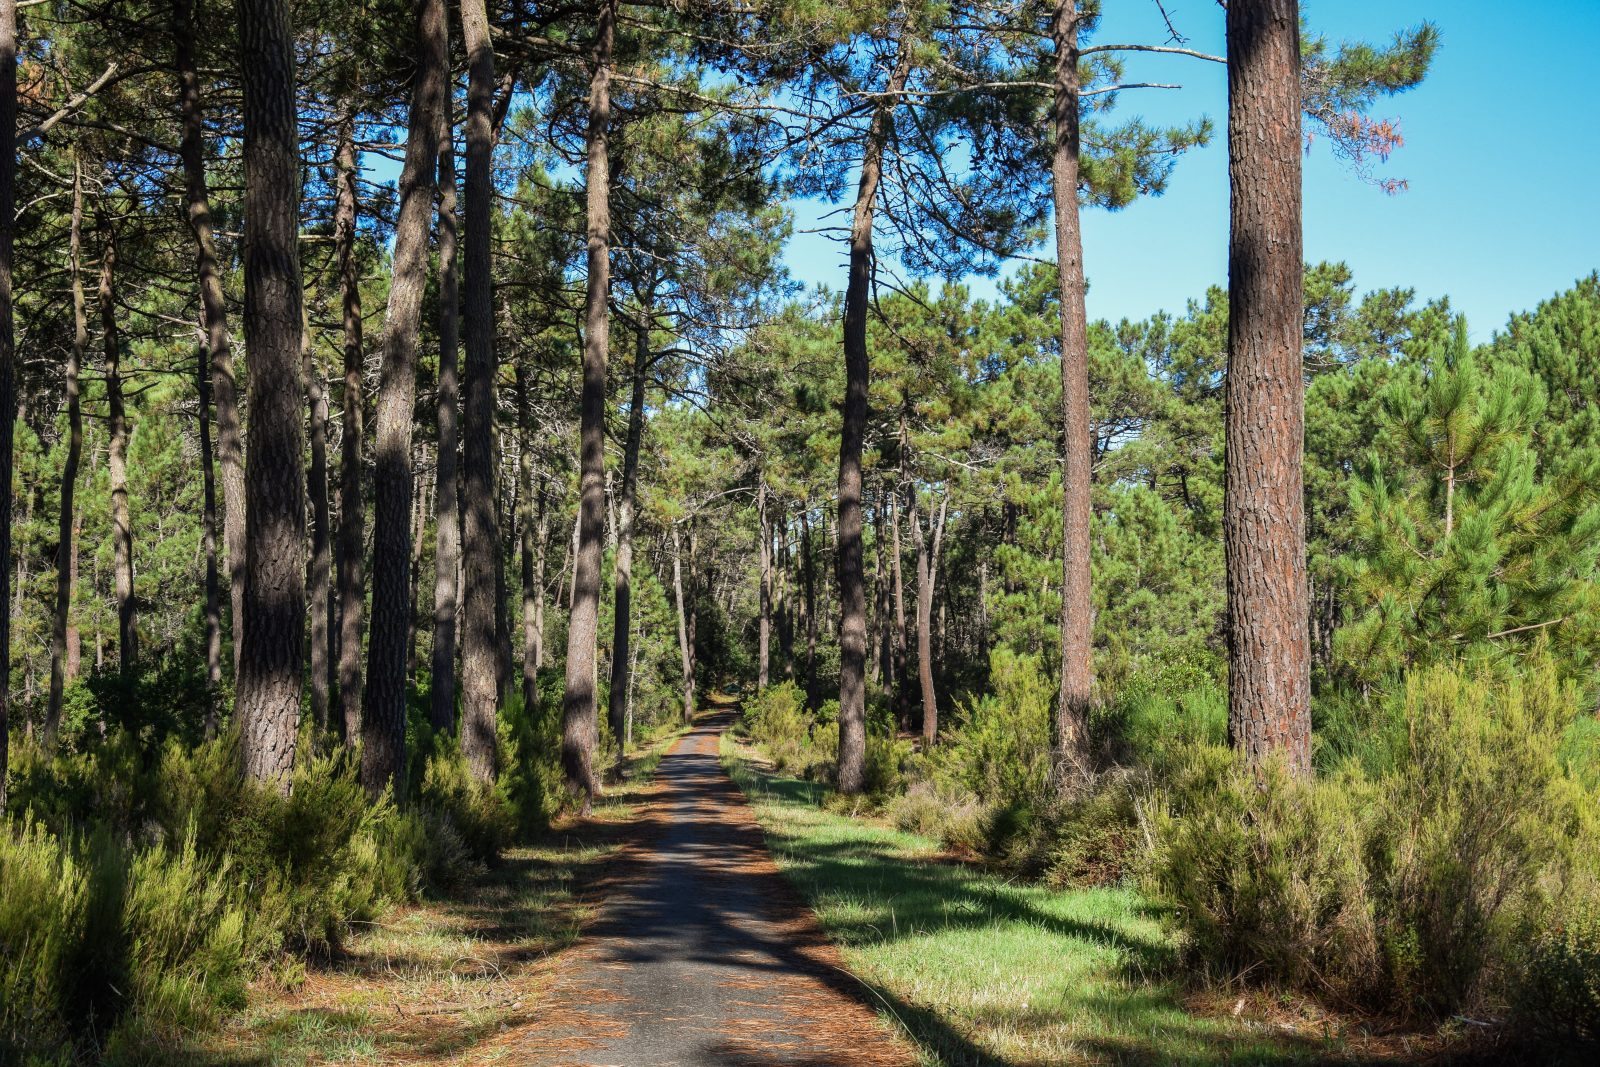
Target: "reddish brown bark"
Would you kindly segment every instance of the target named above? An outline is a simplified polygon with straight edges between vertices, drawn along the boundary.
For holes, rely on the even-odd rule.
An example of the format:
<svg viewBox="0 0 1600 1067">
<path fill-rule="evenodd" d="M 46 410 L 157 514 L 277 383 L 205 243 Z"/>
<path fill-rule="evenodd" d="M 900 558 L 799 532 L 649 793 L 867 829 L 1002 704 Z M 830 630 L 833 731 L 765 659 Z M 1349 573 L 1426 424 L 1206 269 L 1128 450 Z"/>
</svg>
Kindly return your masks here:
<svg viewBox="0 0 1600 1067">
<path fill-rule="evenodd" d="M 1302 482 L 1303 454 L 1301 144 L 1299 21 L 1297 0 L 1232 0 L 1227 13 L 1229 88 L 1229 165 L 1231 193 L 1229 364 L 1226 397 L 1226 464 L 1224 518 L 1229 665 L 1229 741 L 1254 767 L 1280 755 L 1294 773 L 1306 773 L 1310 766 L 1309 641 Z"/>
<path fill-rule="evenodd" d="M 459 445 L 459 283 L 457 257 L 456 173 L 450 100 L 447 95 L 443 109 L 438 164 L 438 204 L 437 235 L 440 277 L 440 355 L 437 408 L 438 451 L 435 476 L 436 540 L 430 708 L 430 720 L 435 731 L 447 733 L 455 729 L 456 699 L 455 671 L 461 540 L 457 454 Z"/>
<path fill-rule="evenodd" d="M 344 737 L 352 744 L 359 736 L 363 700 L 362 652 L 365 608 L 365 504 L 362 490 L 365 423 L 363 318 L 355 249 L 358 208 L 356 183 L 358 166 L 354 140 L 353 106 L 339 124 L 335 163 L 336 175 L 335 237 L 342 310 L 343 383 L 337 560 L 338 632 L 338 685 Z"/>
</svg>

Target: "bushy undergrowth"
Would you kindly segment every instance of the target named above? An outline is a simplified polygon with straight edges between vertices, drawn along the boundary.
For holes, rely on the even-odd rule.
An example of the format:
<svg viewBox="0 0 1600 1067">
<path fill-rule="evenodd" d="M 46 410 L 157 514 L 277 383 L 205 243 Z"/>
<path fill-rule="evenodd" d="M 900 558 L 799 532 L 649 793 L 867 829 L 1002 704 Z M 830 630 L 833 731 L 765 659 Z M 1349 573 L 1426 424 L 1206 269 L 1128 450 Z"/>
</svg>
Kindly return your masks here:
<svg viewBox="0 0 1600 1067">
<path fill-rule="evenodd" d="M 347 926 L 422 893 L 449 889 L 544 822 L 551 769 L 540 756 L 539 724 L 517 708 L 502 715 L 499 781 L 487 788 L 471 777 L 453 739 L 433 738 L 422 723 L 412 722 L 414 769 L 405 805 L 386 794 L 373 801 L 361 786 L 354 754 L 340 747 L 322 755 L 303 737 L 288 794 L 243 781 L 232 736 L 188 748 L 174 737 L 147 753 L 133 736 L 116 730 L 88 751 L 45 756 L 31 746 L 19 745 L 9 800 L 16 815 L 0 839 L 0 1063 L 137 1062 L 142 1050 L 242 1005 L 249 979 L 281 952 L 325 954 L 336 950 Z"/>
</svg>

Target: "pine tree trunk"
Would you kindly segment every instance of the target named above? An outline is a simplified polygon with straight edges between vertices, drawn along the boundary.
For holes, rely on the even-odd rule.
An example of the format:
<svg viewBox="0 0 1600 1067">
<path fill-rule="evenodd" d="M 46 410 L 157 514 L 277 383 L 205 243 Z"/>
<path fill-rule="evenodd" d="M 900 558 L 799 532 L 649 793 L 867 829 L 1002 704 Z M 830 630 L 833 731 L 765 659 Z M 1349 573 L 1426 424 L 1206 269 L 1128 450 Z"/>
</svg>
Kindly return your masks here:
<svg viewBox="0 0 1600 1067">
<path fill-rule="evenodd" d="M 69 242 L 70 283 L 74 333 L 65 368 L 64 387 L 68 420 L 67 449 L 62 472 L 58 524 L 59 537 L 56 564 L 56 592 L 52 622 L 51 681 L 42 738 L 43 749 L 53 751 L 59 729 L 64 697 L 69 623 L 73 590 L 73 571 L 77 552 L 74 499 L 83 445 L 83 429 L 79 374 L 88 346 L 87 310 L 81 274 L 81 244 L 83 217 L 82 170 L 74 153 L 73 194 Z M 200 413 L 205 417 L 204 396 Z"/>
<path fill-rule="evenodd" d="M 12 511 L 11 494 L 16 393 L 15 341 L 13 311 L 13 254 L 15 231 L 15 184 L 17 116 L 16 70 L 16 0 L 0 0 L 0 486 L 5 488 L 0 493 L 0 573 L 10 574 L 4 563 L 10 558 L 12 546 Z M 8 761 L 10 689 L 8 682 L 0 685 L 0 812 L 5 811 Z M 0 682 L 10 678 L 11 625 L 9 613 L 0 622 Z M 9 591 L 0 584 L 0 602 L 9 602 Z"/>
<path fill-rule="evenodd" d="M 563 717 L 562 761 L 568 791 L 582 794 L 581 807 L 587 813 L 598 788 L 592 765 L 596 730 L 596 673 L 600 567 L 603 535 L 606 366 L 609 343 L 608 301 L 610 223 L 608 133 L 610 118 L 610 85 L 616 14 L 614 0 L 601 0 L 596 26 L 587 135 L 586 205 L 587 217 L 587 285 L 580 422 L 579 536 L 574 568 L 574 593 L 569 625 Z"/>
<path fill-rule="evenodd" d="M 396 798 L 405 796 L 405 743 L 409 642 L 413 612 L 414 480 L 412 439 L 418 346 L 429 263 L 429 248 L 442 115 L 449 72 L 447 15 L 444 0 L 419 0 L 416 11 L 417 64 L 412 87 L 404 162 L 399 183 L 399 203 L 374 428 L 374 537 L 372 567 L 372 615 L 362 727 L 361 781 L 372 796 L 392 785 Z"/>
<path fill-rule="evenodd" d="M 121 361 L 122 345 L 117 315 L 115 289 L 117 252 L 115 237 L 108 221 L 102 216 L 100 226 L 103 241 L 98 293 L 105 361 L 105 384 L 108 406 L 109 444 L 108 461 L 111 499 L 114 566 L 114 589 L 117 608 L 119 644 L 119 669 L 124 677 L 132 677 L 137 662 L 138 653 L 131 514 L 127 473 L 127 456 L 131 431 L 126 412 Z"/>
<path fill-rule="evenodd" d="M 641 309 L 635 340 L 635 355 L 631 378 L 630 405 L 622 475 L 621 497 L 618 505 L 617 546 L 614 561 L 614 614 L 612 663 L 608 713 L 620 760 L 625 755 L 626 733 L 624 720 L 631 688 L 632 637 L 631 586 L 639 455 L 643 437 L 645 391 L 651 353 L 650 322 L 652 311 L 648 301 Z"/>
<path fill-rule="evenodd" d="M 342 308 L 343 378 L 339 522 L 337 554 L 338 618 L 338 681 L 344 739 L 352 745 L 360 735 L 363 701 L 362 647 L 365 609 L 365 504 L 362 491 L 365 422 L 363 317 L 355 252 L 358 208 L 357 193 L 358 164 L 354 141 L 354 116 L 351 104 L 339 125 L 335 164 L 336 176 L 335 239 Z"/>
<path fill-rule="evenodd" d="M 521 541 L 520 548 L 522 612 L 522 698 L 525 711 L 530 711 L 536 706 L 538 693 L 537 677 L 541 652 L 543 543 L 546 530 L 545 501 L 542 491 L 535 502 L 531 409 L 525 362 L 519 361 L 516 368 L 517 427 L 521 442 L 518 468 L 522 513 L 520 525 Z"/>
<path fill-rule="evenodd" d="M 238 656 L 237 713 L 240 720 L 245 771 L 250 777 L 288 789 L 303 687 L 305 612 L 305 497 L 303 412 L 304 384 L 301 371 L 302 289 L 298 245 L 300 173 L 293 32 L 287 0 L 241 0 L 238 11 L 242 66 L 244 145 L 244 319 L 251 398 L 251 442 L 245 475 L 246 533 L 243 643 Z"/>
<path fill-rule="evenodd" d="M 205 340 L 199 372 L 203 476 L 205 496 L 206 596 L 208 679 L 211 694 L 207 717 L 207 734 L 215 732 L 219 710 L 221 627 L 217 590 L 216 493 L 213 449 L 210 440 L 210 406 L 215 402 L 224 495 L 224 533 L 229 553 L 231 609 L 234 628 L 234 666 L 237 671 L 244 576 L 244 480 L 242 446 L 225 296 L 215 247 L 204 159 L 204 126 L 198 69 L 194 53 L 193 0 L 174 0 L 174 44 L 182 129 L 179 154 L 184 170 L 186 219 L 195 240 L 196 270 Z"/>
<path fill-rule="evenodd" d="M 840 625 L 841 669 L 837 785 L 842 794 L 858 794 L 865 785 L 865 711 L 866 608 L 862 542 L 862 453 L 867 421 L 870 366 L 866 332 L 873 263 L 873 227 L 885 148 L 890 132 L 893 96 L 876 106 L 867 136 L 853 215 L 843 331 L 846 372 L 838 483 L 838 544 L 837 575 L 840 594 Z M 910 47 L 904 43 L 887 88 L 891 94 L 903 89 L 910 70 Z"/>
<path fill-rule="evenodd" d="M 820 707 L 821 700 L 817 672 L 817 649 L 818 627 L 815 573 L 815 565 L 808 508 L 800 512 L 801 536 L 801 549 L 803 556 L 804 607 L 806 638 L 805 685 L 808 707 L 814 710 Z"/>
<path fill-rule="evenodd" d="M 543 669 L 544 661 L 544 645 L 546 598 L 546 582 L 550 511 L 546 480 L 541 475 L 539 488 L 537 529 L 535 534 L 534 589 L 532 636 L 533 667 L 536 681 L 537 672 Z M 536 700 L 538 695 L 535 687 L 534 696 Z"/>
<path fill-rule="evenodd" d="M 767 502 L 767 489 L 764 469 L 758 473 L 756 508 L 758 522 L 759 594 L 758 640 L 758 691 L 766 689 L 769 679 L 770 636 L 772 611 L 772 568 L 771 535 Z"/>
<path fill-rule="evenodd" d="M 911 490 L 912 507 L 910 520 L 916 539 L 916 628 L 918 671 L 922 714 L 922 734 L 926 745 L 931 746 L 936 741 L 938 725 L 937 697 L 933 672 L 932 633 L 934 586 L 935 578 L 931 538 L 935 535 L 933 531 L 924 531 L 913 486 Z"/>
<path fill-rule="evenodd" d="M 1226 398 L 1226 467 L 1224 513 L 1229 664 L 1229 739 L 1254 768 L 1281 756 L 1294 774 L 1310 771 L 1308 616 L 1302 482 L 1304 385 L 1301 354 L 1303 319 L 1299 14 L 1297 0 L 1232 0 L 1227 11 L 1231 207 L 1229 361 Z"/>
<path fill-rule="evenodd" d="M 311 333 L 307 323 L 303 340 L 303 367 L 307 384 L 310 413 L 309 426 L 310 463 L 308 474 L 311 521 L 310 556 L 308 570 L 308 593 L 310 604 L 310 638 L 309 655 L 311 710 L 314 724 L 320 736 L 329 729 L 331 612 L 330 567 L 330 514 L 328 493 L 327 426 L 329 412 L 326 383 L 315 359 Z"/>
<path fill-rule="evenodd" d="M 438 217 L 437 224 L 440 278 L 440 357 L 437 410 L 438 455 L 436 462 L 436 540 L 430 718 L 434 731 L 447 734 L 456 728 L 456 625 L 459 606 L 458 582 L 461 564 L 461 535 L 457 457 L 459 445 L 459 277 L 457 271 L 456 175 L 451 104 L 447 93 L 442 117 L 438 171 Z"/>
<path fill-rule="evenodd" d="M 1057 705 L 1052 724 L 1051 782 L 1058 792 L 1084 780 L 1091 772 L 1087 723 L 1093 693 L 1091 563 L 1090 530 L 1092 460 L 1084 273 L 1078 194 L 1080 151 L 1078 5 L 1070 0 L 1059 0 L 1051 27 L 1056 50 L 1052 174 L 1060 300 L 1062 417 L 1061 464 L 1063 483 L 1063 556 L 1060 638 L 1061 663 Z"/>
<path fill-rule="evenodd" d="M 494 60 L 485 0 L 464 0 L 460 9 L 468 62 L 468 104 L 466 134 L 464 264 L 465 359 L 461 499 L 464 535 L 461 747 L 474 774 L 482 782 L 493 781 L 497 773 L 496 720 L 499 669 L 496 624 L 496 556 L 500 549 L 495 496 L 496 461 L 493 451 L 495 396 L 494 306 L 492 288 L 492 181 Z"/>
<path fill-rule="evenodd" d="M 892 574 L 892 594 L 893 620 L 892 703 L 897 718 L 902 725 L 909 729 L 909 630 L 905 606 L 900 515 L 901 511 L 900 486 L 889 494 L 889 564 Z"/>
<path fill-rule="evenodd" d="M 203 733 L 208 740 L 218 735 L 221 713 L 220 702 L 222 641 L 220 576 L 217 535 L 217 506 L 215 468 L 211 429 L 212 384 L 210 349 L 203 345 L 199 350 L 197 366 L 198 430 L 202 479 L 202 546 L 205 558 L 204 610 L 205 616 L 207 666 L 207 700 Z M 76 556 L 75 550 L 72 559 L 75 584 Z M 209 323 L 203 322 L 203 328 L 209 332 Z"/>
<path fill-rule="evenodd" d="M 672 528 L 673 570 L 673 584 L 678 613 L 678 637 L 682 670 L 683 718 L 686 723 L 692 721 L 695 711 L 695 694 L 693 652 L 691 632 L 691 615 L 686 601 L 682 567 L 681 537 L 678 527 L 675 523 Z"/>
</svg>

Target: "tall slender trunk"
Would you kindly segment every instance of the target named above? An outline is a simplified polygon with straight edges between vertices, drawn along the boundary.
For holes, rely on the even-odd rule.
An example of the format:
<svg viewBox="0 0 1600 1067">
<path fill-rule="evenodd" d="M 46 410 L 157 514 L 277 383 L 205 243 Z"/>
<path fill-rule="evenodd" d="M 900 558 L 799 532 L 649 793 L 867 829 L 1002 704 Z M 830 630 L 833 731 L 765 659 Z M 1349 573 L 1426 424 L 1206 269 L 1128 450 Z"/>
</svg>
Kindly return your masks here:
<svg viewBox="0 0 1600 1067">
<path fill-rule="evenodd" d="M 929 516 L 929 530 L 924 531 L 913 488 L 911 520 L 916 539 L 917 559 L 917 650 L 922 709 L 922 732 L 925 743 L 930 746 L 936 742 L 938 727 L 938 709 L 932 644 L 933 618 L 933 602 L 936 589 L 938 560 L 948 503 L 948 495 L 941 502 L 937 516 Z"/>
<path fill-rule="evenodd" d="M 459 279 L 457 267 L 458 233 L 454 128 L 451 102 L 447 93 L 442 118 L 438 167 L 438 208 L 437 231 L 440 278 L 440 356 L 437 409 L 438 453 L 436 463 L 436 540 L 430 718 L 435 732 L 448 733 L 455 729 L 456 701 L 455 668 L 461 541 L 457 454 L 459 446 Z"/>
<path fill-rule="evenodd" d="M 210 349 L 203 344 L 198 350 L 197 368 L 198 428 L 202 482 L 202 547 L 205 558 L 205 615 L 207 670 L 207 698 L 204 725 L 205 738 L 210 739 L 216 736 L 220 727 L 220 702 L 222 641 L 220 576 L 217 535 L 217 504 L 214 454 L 211 427 L 212 380 Z M 72 560 L 75 585 L 76 557 L 75 551 Z M 209 331 L 209 324 L 203 321 L 202 328 Z"/>
<path fill-rule="evenodd" d="M 355 247 L 358 211 L 357 190 L 358 165 L 354 139 L 354 104 L 349 104 L 338 128 L 335 167 L 337 176 L 335 218 L 336 259 L 341 291 L 343 372 L 339 523 L 337 552 L 338 638 L 338 680 L 343 732 L 346 741 L 353 744 L 360 735 L 363 700 L 362 649 L 365 607 L 365 504 L 362 492 L 365 412 L 363 319 Z"/>
<path fill-rule="evenodd" d="M 545 502 L 542 492 L 535 503 L 531 410 L 525 361 L 518 361 L 515 373 L 517 412 L 517 428 L 520 440 L 518 467 L 522 513 L 520 519 L 520 569 L 522 608 L 522 693 L 524 709 L 532 710 L 537 701 L 537 674 L 539 666 L 542 620 L 542 543 L 545 531 Z"/>
<path fill-rule="evenodd" d="M 122 349 L 115 294 L 117 251 L 115 236 L 108 221 L 101 216 L 102 252 L 98 294 L 105 362 L 105 376 L 109 421 L 109 466 L 114 564 L 114 589 L 117 608 L 119 644 L 119 669 L 124 676 L 131 677 L 138 659 L 137 625 L 130 502 L 127 475 L 127 455 L 131 430 L 127 416 L 123 384 Z"/>
<path fill-rule="evenodd" d="M 224 539 L 228 553 L 234 664 L 237 674 L 244 586 L 245 526 L 243 445 L 226 303 L 214 238 L 204 157 L 205 130 L 198 67 L 194 52 L 194 0 L 174 0 L 174 48 L 182 129 L 179 151 L 184 173 L 186 218 L 195 242 L 196 273 L 201 303 L 205 343 L 200 358 L 209 365 L 202 368 L 202 429 L 209 438 L 209 402 L 216 403 L 217 455 L 224 495 Z M 215 566 L 216 544 L 215 476 L 212 467 L 212 453 L 208 440 L 203 447 L 204 478 L 210 486 L 208 568 Z M 214 575 L 207 569 L 208 673 L 213 642 L 220 648 L 220 615 L 212 601 Z M 207 728 L 215 727 L 215 693 L 221 682 L 219 673 L 209 682 L 214 695 Z"/>
<path fill-rule="evenodd" d="M 1060 621 L 1061 668 L 1057 704 L 1052 723 L 1051 783 L 1061 792 L 1090 774 L 1087 723 L 1093 693 L 1091 564 L 1090 527 L 1092 463 L 1084 272 L 1079 207 L 1080 108 L 1078 66 L 1079 9 L 1074 0 L 1059 0 L 1051 27 L 1056 51 L 1054 111 L 1055 141 L 1052 166 L 1060 304 L 1062 417 L 1061 462 L 1063 485 L 1063 578 Z"/>
<path fill-rule="evenodd" d="M 678 637 L 682 670 L 683 718 L 685 722 L 691 721 L 695 713 L 695 684 L 690 610 L 686 600 L 682 561 L 681 539 L 679 527 L 675 523 L 672 528 L 672 551 L 673 583 L 678 615 Z"/>
<path fill-rule="evenodd" d="M 496 459 L 496 526 L 499 536 L 495 555 L 495 657 L 497 706 L 504 704 L 509 698 L 511 691 L 512 657 L 509 609 L 509 588 L 506 575 L 506 562 L 516 542 L 516 519 L 517 515 L 515 465 L 512 478 L 506 479 L 503 463 L 505 454 L 497 425 L 492 441 L 492 451 Z"/>
<path fill-rule="evenodd" d="M 641 309 L 635 339 L 635 355 L 631 378 L 630 407 L 624 451 L 621 492 L 618 505 L 617 544 L 614 560 L 614 621 L 608 715 L 620 758 L 625 755 L 626 736 L 625 719 L 631 687 L 632 638 L 631 588 L 638 463 L 644 428 L 645 389 L 651 353 L 650 336 L 651 307 L 648 299 Z"/>
<path fill-rule="evenodd" d="M 245 331 L 251 391 L 251 443 L 245 472 L 246 534 L 243 646 L 238 655 L 237 711 L 241 722 L 244 765 L 247 775 L 288 790 L 303 683 L 305 611 L 305 496 L 303 411 L 304 395 L 300 353 L 303 297 L 298 245 L 300 172 L 295 86 L 294 35 L 287 0 L 240 0 L 238 12 L 243 78 Z"/>
<path fill-rule="evenodd" d="M 596 730 L 596 648 L 604 502 L 604 426 L 609 325 L 608 317 L 610 224 L 608 134 L 616 9 L 614 0 L 600 0 L 595 34 L 587 134 L 586 203 L 587 219 L 587 291 L 580 418 L 579 536 L 574 569 L 574 594 L 569 626 L 563 717 L 562 761 L 568 790 L 583 793 L 582 808 L 587 811 L 598 788 L 592 767 Z"/>
<path fill-rule="evenodd" d="M 15 231 L 16 105 L 16 0 L 0 0 L 0 486 L 5 490 L 0 492 L 0 574 L 10 574 L 5 564 L 10 558 L 12 545 L 11 517 L 12 513 L 11 494 L 16 391 L 15 344 L 13 313 L 13 252 Z M 9 713 L 10 699 L 9 684 L 0 684 L 0 812 L 5 811 L 8 763 Z M 0 620 L 0 680 L 10 679 L 10 613 Z M 0 584 L 0 603 L 9 602 L 9 591 Z"/>
<path fill-rule="evenodd" d="M 765 473 L 763 469 L 758 472 L 756 506 L 758 526 L 759 587 L 757 684 L 759 690 L 766 689 L 769 679 L 770 639 L 773 595 L 772 582 L 772 548 Z"/>
<path fill-rule="evenodd" d="M 890 538 L 889 564 L 892 574 L 893 640 L 893 667 L 892 671 L 893 705 L 898 719 L 909 728 L 909 630 L 905 605 L 901 531 L 901 486 L 888 493 L 889 534 Z"/>
<path fill-rule="evenodd" d="M 419 665 L 418 645 L 421 619 L 419 594 L 422 557 L 428 517 L 432 509 L 432 499 L 427 487 L 419 484 L 416 473 L 419 468 L 424 471 L 431 469 L 430 449 L 426 441 L 414 445 L 413 464 L 413 499 L 411 511 L 411 524 L 407 600 L 406 678 L 408 687 L 418 673 Z"/>
<path fill-rule="evenodd" d="M 804 607 L 806 638 L 805 684 L 808 707 L 814 710 L 820 707 L 821 700 L 817 672 L 817 649 L 818 627 L 815 573 L 815 562 L 812 545 L 809 512 L 808 507 L 800 512 L 801 534 L 801 549 L 803 557 Z"/>
<path fill-rule="evenodd" d="M 328 489 L 327 428 L 329 412 L 326 383 L 315 358 L 312 337 L 308 322 L 303 332 L 303 368 L 308 390 L 310 463 L 308 474 L 311 526 L 308 592 L 310 607 L 309 667 L 312 718 L 319 735 L 329 729 L 331 612 L 330 577 L 330 515 Z"/>
<path fill-rule="evenodd" d="M 893 95 L 877 104 L 867 135 L 853 216 L 843 331 L 846 372 L 838 483 L 838 545 L 837 574 L 840 593 L 841 675 L 837 783 L 841 794 L 859 793 L 864 785 L 865 757 L 865 706 L 866 610 L 862 542 L 862 453 L 867 417 L 870 365 L 866 333 L 873 263 L 873 228 L 885 149 L 892 121 Z M 900 92 L 909 76 L 911 49 L 903 40 L 887 89 L 891 94 Z"/>
<path fill-rule="evenodd" d="M 539 488 L 537 529 L 535 535 L 534 588 L 532 635 L 533 667 L 535 675 L 544 667 L 544 624 L 546 605 L 546 579 L 550 513 L 546 480 L 541 476 Z M 533 694 L 537 699 L 537 689 Z"/>
<path fill-rule="evenodd" d="M 444 0 L 419 0 L 416 11 L 417 66 L 413 81 L 405 156 L 399 183 L 400 208 L 395 232 L 392 279 L 389 293 L 374 432 L 374 525 L 372 618 L 362 732 L 362 781 L 372 795 L 392 785 L 396 796 L 404 796 L 407 660 L 413 607 L 412 572 L 414 485 L 412 436 L 418 342 L 429 261 L 429 247 L 441 123 L 449 71 L 447 15 Z"/>
<path fill-rule="evenodd" d="M 1229 85 L 1229 167 L 1231 191 L 1229 358 L 1225 414 L 1226 448 L 1224 515 L 1229 666 L 1229 739 L 1254 767 L 1281 755 L 1295 774 L 1310 772 L 1309 644 L 1302 480 L 1303 456 L 1301 153 L 1300 65 L 1298 0 L 1232 0 L 1226 14 Z"/>
<path fill-rule="evenodd" d="M 479 781 L 492 781 L 497 773 L 496 718 L 499 671 L 496 625 L 496 556 L 500 549 L 495 496 L 496 459 L 492 451 L 495 396 L 494 305 L 492 287 L 492 181 L 494 62 L 485 0 L 464 0 L 460 9 L 468 63 L 465 187 L 464 274 L 465 349 L 462 493 L 464 539 L 461 748 Z"/>
<path fill-rule="evenodd" d="M 65 399 L 68 418 L 67 449 L 61 481 L 56 569 L 56 592 L 52 625 L 51 681 L 42 739 L 45 750 L 52 750 L 58 733 L 64 696 L 69 621 L 72 598 L 74 565 L 77 552 L 74 499 L 83 445 L 83 430 L 79 374 L 88 346 L 87 310 L 81 274 L 83 195 L 81 167 L 75 152 L 73 162 L 73 196 L 69 242 L 69 265 L 74 333 L 65 368 Z M 205 400 L 202 396 L 201 414 L 205 419 Z"/>
</svg>

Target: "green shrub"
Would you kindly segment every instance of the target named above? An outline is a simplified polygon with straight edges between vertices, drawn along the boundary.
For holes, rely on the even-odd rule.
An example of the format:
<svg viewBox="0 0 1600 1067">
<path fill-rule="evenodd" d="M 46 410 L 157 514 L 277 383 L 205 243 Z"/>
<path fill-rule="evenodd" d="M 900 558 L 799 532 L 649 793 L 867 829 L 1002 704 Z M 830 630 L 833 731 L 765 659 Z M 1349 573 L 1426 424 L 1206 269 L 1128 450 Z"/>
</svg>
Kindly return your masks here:
<svg viewBox="0 0 1600 1067">
<path fill-rule="evenodd" d="M 1600 912 L 1589 899 L 1582 914 L 1572 913 L 1536 935 L 1528 952 L 1525 968 L 1519 977 L 1515 997 L 1518 1021 L 1536 1042 L 1548 1048 L 1564 1048 L 1574 1053 L 1586 1049 L 1590 1055 L 1600 1052 Z"/>
<path fill-rule="evenodd" d="M 1088 792 L 1062 802 L 1052 816 L 1053 838 L 1044 861 L 1049 883 L 1058 886 L 1110 885 L 1119 882 L 1131 871 L 1142 838 L 1139 832 L 1140 815 L 1152 792 L 1147 774 L 1129 769 L 1115 769 L 1099 775 Z"/>
<path fill-rule="evenodd" d="M 814 722 L 806 712 L 804 692 L 791 681 L 770 686 L 745 700 L 742 713 L 743 725 L 750 737 L 763 749 L 779 772 L 804 768 Z"/>
<path fill-rule="evenodd" d="M 899 829 L 939 840 L 944 847 L 959 852 L 974 852 L 982 845 L 984 809 L 977 796 L 958 783 L 945 779 L 913 781 L 901 794 L 890 799 L 886 806 L 886 814 Z"/>
<path fill-rule="evenodd" d="M 61 842 L 31 817 L 25 817 L 19 826 L 7 827 L 0 835 L 0 986 L 0 1062 L 65 1063 L 70 1054 L 71 1032 L 64 1010 L 71 965 L 82 943 L 89 890 L 85 873 Z"/>
</svg>

